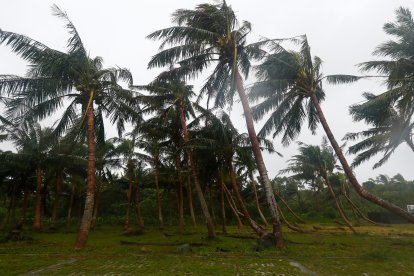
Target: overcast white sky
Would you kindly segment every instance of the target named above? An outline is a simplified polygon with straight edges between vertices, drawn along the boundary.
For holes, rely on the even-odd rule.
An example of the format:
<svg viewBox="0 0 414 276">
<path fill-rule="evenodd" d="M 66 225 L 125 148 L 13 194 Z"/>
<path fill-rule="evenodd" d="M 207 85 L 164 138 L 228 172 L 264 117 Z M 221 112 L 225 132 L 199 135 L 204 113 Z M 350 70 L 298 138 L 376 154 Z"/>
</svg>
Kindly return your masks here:
<svg viewBox="0 0 414 276">
<path fill-rule="evenodd" d="M 158 44 L 144 38 L 153 31 L 170 26 L 170 14 L 178 8 L 194 8 L 198 3 L 208 2 L 201 0 L 191 0 L 169 1 L 154 0 L 150 1 L 66 0 L 48 1 L 13 0 L 15 1 L 2 1 L 0 23 L 0 29 L 24 34 L 42 42 L 50 47 L 64 51 L 68 35 L 61 20 L 51 15 L 50 7 L 54 3 L 67 12 L 79 32 L 90 55 L 103 57 L 106 66 L 117 66 L 129 68 L 132 72 L 135 84 L 146 84 L 157 75 L 157 71 L 145 69 L 149 59 L 158 50 Z M 356 64 L 373 59 L 371 53 L 377 45 L 389 39 L 382 30 L 383 23 L 395 20 L 394 12 L 399 6 L 408 7 L 414 14 L 414 0 L 345 0 L 283 0 L 277 1 L 265 0 L 245 1 L 227 0 L 236 12 L 240 20 L 249 20 L 253 28 L 252 39 L 262 36 L 270 38 L 284 38 L 306 33 L 314 55 L 321 57 L 324 62 L 323 69 L 325 74 L 343 73 L 350 74 L 358 74 Z M 365 125 L 353 123 L 348 111 L 349 106 L 362 100 L 361 93 L 367 91 L 378 93 L 384 90 L 379 81 L 370 80 L 343 86 L 325 86 L 327 99 L 322 106 L 333 131 L 339 141 L 346 133 L 363 130 Z M 375 170 L 371 169 L 377 158 L 359 167 L 355 171 L 361 182 L 382 173 L 392 176 L 398 172 L 408 179 L 414 179 L 412 164 L 413 153 L 403 144 L 384 166 Z M 271 177 L 275 176 L 279 170 L 285 168 L 287 159 L 296 152 L 297 145 L 293 144 L 287 148 L 280 146 L 280 139 L 276 137 L 274 141 L 277 150 L 284 154 L 284 159 L 274 155 L 265 155 L 265 161 Z M 0 74 L 24 74 L 26 65 L 5 46 L 0 46 Z M 240 103 L 236 101 L 231 112 L 232 118 L 240 131 L 246 131 Z M 319 127 L 317 136 L 312 136 L 304 130 L 298 140 L 312 144 L 319 144 L 324 131 Z M 11 146 L 3 143 L 0 148 L 4 149 Z M 349 162 L 353 158 L 348 156 Z"/>
</svg>

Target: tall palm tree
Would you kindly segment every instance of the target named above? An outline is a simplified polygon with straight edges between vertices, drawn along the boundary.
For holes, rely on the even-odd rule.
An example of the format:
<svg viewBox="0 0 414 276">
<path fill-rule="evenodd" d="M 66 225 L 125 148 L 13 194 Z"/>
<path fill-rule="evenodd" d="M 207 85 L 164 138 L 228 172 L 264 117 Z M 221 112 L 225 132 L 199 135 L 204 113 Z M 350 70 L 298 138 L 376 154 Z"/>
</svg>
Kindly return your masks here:
<svg viewBox="0 0 414 276">
<path fill-rule="evenodd" d="M 251 95 L 254 100 L 262 98 L 265 100 L 254 107 L 255 119 L 259 119 L 272 110 L 271 114 L 258 135 L 266 135 L 273 131 L 275 136 L 283 132 L 282 141 L 287 146 L 300 132 L 303 122 L 307 116 L 309 128 L 314 134 L 317 126 L 320 122 L 351 184 L 360 196 L 414 223 L 414 216 L 399 207 L 380 198 L 368 192 L 360 185 L 347 161 L 328 124 L 320 104 L 326 96 L 322 88 L 322 82 L 325 78 L 332 83 L 343 83 L 355 81 L 359 78 L 355 76 L 337 75 L 323 76 L 320 70 L 322 62 L 320 58 L 316 57 L 312 60 L 309 44 L 305 35 L 299 52 L 289 51 L 279 47 L 275 53 L 266 57 L 265 61 L 258 66 L 257 76 L 260 81 L 253 86 Z"/>
<path fill-rule="evenodd" d="M 228 102 L 232 103 L 234 94 L 238 92 L 243 108 L 247 127 L 259 173 L 265 188 L 267 202 L 272 218 L 273 232 L 277 245 L 282 245 L 282 235 L 276 200 L 273 195 L 270 182 L 260 149 L 249 104 L 247 99 L 243 82 L 243 76 L 247 78 L 251 65 L 251 61 L 261 58 L 267 53 L 262 49 L 273 41 L 267 40 L 247 45 L 246 39 L 251 30 L 251 25 L 246 20 L 239 24 L 233 9 L 225 1 L 215 4 L 199 4 L 193 10 L 179 9 L 172 16 L 172 20 L 175 26 L 153 32 L 148 38 L 162 40 L 161 51 L 152 58 L 149 63 L 148 68 L 168 66 L 178 62 L 180 67 L 172 69 L 169 73 L 160 75 L 160 79 L 174 75 L 195 77 L 211 65 L 215 66 L 213 72 L 208 78 L 201 91 L 201 95 L 207 93 L 215 96 L 215 104 L 221 106 Z"/>
<path fill-rule="evenodd" d="M 7 113 L 10 117 L 22 119 L 30 117 L 34 120 L 42 120 L 61 108 L 65 100 L 69 101 L 65 110 L 54 131 L 57 134 L 61 134 L 76 122 L 86 126 L 88 150 L 87 179 L 87 188 L 84 211 L 77 238 L 75 248 L 80 249 L 85 246 L 88 236 L 91 223 L 94 202 L 95 186 L 95 141 L 94 126 L 104 121 L 95 121 L 94 106 L 97 106 L 96 114 L 98 119 L 102 113 L 106 113 L 112 123 L 116 123 L 119 131 L 124 130 L 124 123 L 130 118 L 133 109 L 128 103 L 130 92 L 124 89 L 117 83 L 122 80 L 128 84 L 132 84 L 132 78 L 129 70 L 118 68 L 103 68 L 101 57 L 90 58 L 77 30 L 66 14 L 55 5 L 52 8 L 53 14 L 63 20 L 70 35 L 67 45 L 67 53 L 52 49 L 41 43 L 24 35 L 0 30 L 0 44 L 9 45 L 14 52 L 30 63 L 30 68 L 25 77 L 11 76 L 0 76 L 0 94 L 13 94 L 15 98 L 8 103 L 9 107 Z M 80 111 L 82 115 L 78 117 Z"/>
<path fill-rule="evenodd" d="M 191 86 L 175 77 L 167 80 L 157 80 L 149 85 L 136 88 L 148 90 L 152 95 L 145 97 L 141 97 L 142 100 L 151 106 L 150 109 L 157 110 L 165 110 L 161 113 L 166 113 L 173 109 L 174 109 L 178 117 L 178 125 L 181 129 L 186 156 L 190 166 L 191 173 L 199 200 L 207 226 L 209 238 L 215 238 L 216 236 L 214 224 L 212 219 L 199 182 L 195 160 L 193 154 L 193 150 L 188 146 L 189 140 L 189 134 L 187 126 L 187 118 L 191 113 L 194 117 L 194 111 L 190 100 L 194 93 Z"/>
</svg>

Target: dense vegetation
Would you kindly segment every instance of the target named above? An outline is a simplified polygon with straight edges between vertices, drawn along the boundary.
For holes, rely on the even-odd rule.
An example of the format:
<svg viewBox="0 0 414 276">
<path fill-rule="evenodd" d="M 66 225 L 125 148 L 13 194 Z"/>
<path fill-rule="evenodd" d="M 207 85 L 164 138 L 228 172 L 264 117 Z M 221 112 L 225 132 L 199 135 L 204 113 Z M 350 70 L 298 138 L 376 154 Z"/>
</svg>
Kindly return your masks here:
<svg viewBox="0 0 414 276">
<path fill-rule="evenodd" d="M 0 98 L 4 106 L 0 119 L 0 139 L 14 143 L 15 150 L 0 152 L 0 216 L 3 241 L 27 239 L 28 224 L 35 231 L 67 229 L 79 225 L 75 248 L 80 249 L 86 245 L 90 230 L 105 224 L 123 225 L 126 234 L 141 234 L 152 227 L 164 229 L 177 225 L 177 233 L 182 236 L 202 224 L 207 226 L 206 237 L 216 239 L 218 233 L 225 234 L 236 225 L 240 229 L 246 224 L 263 241 L 270 238 L 272 247 L 284 248 L 289 241 L 282 230 L 282 223 L 294 232 L 305 233 L 321 229 L 309 227 L 306 222 L 328 222 L 346 226 L 352 233 L 358 233 L 361 225 L 385 222 L 414 222 L 414 215 L 405 210 L 414 196 L 414 182 L 406 180 L 399 174 L 391 178 L 384 175 L 360 184 L 351 168 L 379 153 L 384 155 L 375 166 L 381 166 L 401 143 L 407 143 L 413 151 L 412 134 L 414 63 L 414 22 L 409 9 L 399 8 L 396 12 L 396 21 L 384 24 L 384 31 L 394 38 L 377 47 L 374 53 L 387 59 L 360 63 L 361 70 L 380 74 L 387 84 L 387 90 L 379 94 L 364 93 L 366 101 L 349 108 L 355 121 L 363 121 L 370 127 L 365 131 L 347 134 L 345 138 L 353 143 L 347 151 L 357 155 L 350 166 L 330 127 L 321 107 L 326 95 L 322 83 L 345 84 L 372 77 L 344 75 L 322 75 L 320 58 L 312 56 L 306 35 L 283 39 L 266 39 L 246 44 L 252 26 L 246 21 L 239 21 L 231 7 L 224 1 L 216 4 L 200 4 L 191 10 L 179 9 L 172 14 L 172 26 L 152 32 L 147 38 L 161 42 L 160 50 L 151 59 L 147 67 L 165 69 L 149 84 L 135 84 L 129 70 L 117 67 L 104 67 L 102 57 L 91 57 L 74 25 L 65 12 L 54 6 L 53 13 L 64 21 L 69 34 L 66 52 L 58 51 L 26 36 L 0 29 L 0 45 L 7 47 L 30 64 L 26 76 L 0 75 Z M 282 144 L 287 145 L 295 141 L 305 122 L 313 134 L 321 124 L 326 135 L 320 146 L 298 142 L 298 152 L 275 179 L 270 179 L 262 155 L 263 150 L 278 154 L 267 135 L 282 136 Z M 233 105 L 236 96 L 241 101 L 248 133 L 240 133 L 234 126 L 224 107 Z M 117 130 L 119 137 L 105 138 L 105 116 Z M 204 73 L 209 73 L 199 92 L 189 82 Z M 43 126 L 42 121 L 57 113 L 62 114 L 52 127 Z M 253 72 L 257 81 L 248 90 L 243 84 Z M 256 133 L 254 122 L 268 116 L 262 129 Z M 292 49 L 285 49 L 285 45 L 298 45 Z"/>
</svg>

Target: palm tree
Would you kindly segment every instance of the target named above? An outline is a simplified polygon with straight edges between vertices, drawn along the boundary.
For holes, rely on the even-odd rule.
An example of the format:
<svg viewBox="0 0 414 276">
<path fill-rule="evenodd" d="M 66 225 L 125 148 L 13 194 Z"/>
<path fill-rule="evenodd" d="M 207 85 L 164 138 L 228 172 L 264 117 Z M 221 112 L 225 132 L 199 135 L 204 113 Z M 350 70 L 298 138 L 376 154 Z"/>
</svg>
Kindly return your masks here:
<svg viewBox="0 0 414 276">
<path fill-rule="evenodd" d="M 339 204 L 329 178 L 332 174 L 335 167 L 336 160 L 332 148 L 327 145 L 327 141 L 323 138 L 322 147 L 304 144 L 299 141 L 299 154 L 293 156 L 289 163 L 289 167 L 281 172 L 292 172 L 294 173 L 293 177 L 297 179 L 313 179 L 319 177 L 323 179 L 335 203 L 335 206 L 346 225 L 350 228 L 352 232 L 357 233 L 349 220 L 346 216 L 343 209 Z"/>
<path fill-rule="evenodd" d="M 299 52 L 287 51 L 279 46 L 276 53 L 268 56 L 264 62 L 258 66 L 257 76 L 260 81 L 253 86 L 251 95 L 253 99 L 265 98 L 263 102 L 254 107 L 254 113 L 255 119 L 261 119 L 267 112 L 272 111 L 271 115 L 264 125 L 259 134 L 265 136 L 274 130 L 274 136 L 283 133 L 282 142 L 287 146 L 300 132 L 303 121 L 307 116 L 309 129 L 314 133 L 319 122 L 320 122 L 351 184 L 360 196 L 414 223 L 414 216 L 399 207 L 380 198 L 368 192 L 360 185 L 347 161 L 328 124 L 320 105 L 325 96 L 322 86 L 322 82 L 325 78 L 332 83 L 341 83 L 354 81 L 360 78 L 355 76 L 337 75 L 323 76 L 320 70 L 322 62 L 320 58 L 316 57 L 312 60 L 310 48 L 305 36 Z"/>
<path fill-rule="evenodd" d="M 165 110 L 161 112 L 165 114 L 174 109 L 178 117 L 179 126 L 182 133 L 186 156 L 190 166 L 191 173 L 197 193 L 206 223 L 208 231 L 208 238 L 216 238 L 215 228 L 199 182 L 196 165 L 192 150 L 188 145 L 190 139 L 187 126 L 187 116 L 191 114 L 194 116 L 194 113 L 190 99 L 194 94 L 192 87 L 179 79 L 175 78 L 161 81 L 157 80 L 146 86 L 136 87 L 139 89 L 143 89 L 149 91 L 152 95 L 140 98 L 150 106 L 149 110 Z"/>
<path fill-rule="evenodd" d="M 370 93 L 363 93 L 367 101 L 361 104 L 357 104 L 350 107 L 350 112 L 353 117 L 354 121 L 363 121 L 372 127 L 368 129 L 360 132 L 352 133 L 347 133 L 344 139 L 350 141 L 354 141 L 362 138 L 362 140 L 350 146 L 348 150 L 350 154 L 357 154 L 352 164 L 355 167 L 379 153 L 383 153 L 382 157 L 373 167 L 374 169 L 384 164 L 400 144 L 405 143 L 414 151 L 414 144 L 412 140 L 412 130 L 414 125 L 409 119 L 405 119 L 398 109 L 391 105 L 384 94 L 376 96 Z"/>
<path fill-rule="evenodd" d="M 255 130 L 250 108 L 245 91 L 242 74 L 247 78 L 251 65 L 251 61 L 262 58 L 266 53 L 262 48 L 274 41 L 267 40 L 247 45 L 246 38 L 251 30 L 250 22 L 245 21 L 240 25 L 232 8 L 225 1 L 215 4 L 200 4 L 193 10 L 179 9 L 172 15 L 172 21 L 177 25 L 153 32 L 148 38 L 162 40 L 161 51 L 150 60 L 148 68 L 168 66 L 178 62 L 180 67 L 172 69 L 169 73 L 160 75 L 159 78 L 167 78 L 173 75 L 195 77 L 211 65 L 215 65 L 213 72 L 208 78 L 201 91 L 201 95 L 207 93 L 215 96 L 215 104 L 221 106 L 226 102 L 232 102 L 234 94 L 237 89 L 243 108 L 247 127 L 259 173 L 265 188 L 267 202 L 272 218 L 273 232 L 277 245 L 282 246 L 282 235 L 276 201 L 272 192 L 271 185 L 264 162 Z M 171 48 L 164 49 L 169 44 Z"/>
<path fill-rule="evenodd" d="M 412 50 L 414 46 L 414 21 L 410 10 L 400 7 L 396 12 L 396 21 L 384 24 L 383 30 L 389 35 L 393 36 L 396 40 L 390 40 L 378 46 L 373 54 L 377 56 L 390 58 L 387 60 L 380 60 L 364 62 L 360 64 L 360 68 L 364 71 L 376 71 L 385 77 L 388 90 L 376 96 L 372 94 L 365 94 L 366 102 L 351 107 L 350 111 L 356 121 L 364 121 L 373 127 L 368 130 L 358 133 L 349 134 L 346 138 L 351 140 L 361 137 L 366 138 L 349 149 L 351 153 L 359 153 L 354 162 L 355 166 L 370 158 L 377 153 L 384 152 L 384 154 L 380 161 L 375 164 L 374 168 L 381 166 L 391 155 L 398 146 L 405 142 L 414 152 L 414 146 L 411 135 L 413 126 L 412 117 L 414 110 L 413 100 L 414 78 L 414 53 Z"/>
<path fill-rule="evenodd" d="M 36 188 L 35 211 L 35 216 L 33 224 L 33 229 L 38 231 L 42 229 L 42 183 L 43 169 L 50 160 L 49 152 L 51 148 L 53 141 L 51 134 L 52 130 L 51 128 L 42 129 L 39 123 L 28 122 L 20 127 L 9 127 L 4 129 L 7 134 L 7 140 L 12 141 L 19 151 L 16 154 L 8 153 L 3 154 L 2 158 L 7 159 L 24 161 L 34 165 L 32 165 L 36 175 Z"/>
<path fill-rule="evenodd" d="M 116 123 L 119 131 L 123 131 L 125 121 L 131 118 L 132 107 L 127 103 L 130 98 L 130 91 L 125 90 L 117 83 L 122 80 L 128 84 L 132 84 L 132 78 L 129 70 L 118 68 L 103 68 L 101 57 L 90 58 L 77 30 L 66 14 L 55 5 L 52 8 L 54 15 L 64 20 L 67 29 L 71 36 L 67 42 L 68 51 L 65 53 L 52 49 L 33 39 L 23 35 L 5 31 L 0 31 L 0 44 L 5 44 L 11 47 L 12 51 L 30 63 L 30 69 L 25 77 L 11 76 L 0 76 L 0 94 L 12 94 L 16 97 L 8 103 L 9 107 L 7 113 L 10 117 L 22 119 L 29 118 L 40 120 L 49 116 L 62 107 L 65 99 L 70 100 L 62 116 L 54 129 L 55 134 L 61 134 L 76 122 L 86 126 L 87 132 L 88 157 L 87 170 L 87 187 L 84 211 L 77 238 L 75 248 L 80 249 L 85 246 L 88 236 L 92 218 L 95 190 L 95 139 L 94 126 L 101 123 L 102 113 L 106 113 L 112 123 Z M 96 114 L 99 121 L 95 121 L 94 110 L 94 105 L 98 106 Z M 79 111 L 83 114 L 80 118 Z"/>
</svg>

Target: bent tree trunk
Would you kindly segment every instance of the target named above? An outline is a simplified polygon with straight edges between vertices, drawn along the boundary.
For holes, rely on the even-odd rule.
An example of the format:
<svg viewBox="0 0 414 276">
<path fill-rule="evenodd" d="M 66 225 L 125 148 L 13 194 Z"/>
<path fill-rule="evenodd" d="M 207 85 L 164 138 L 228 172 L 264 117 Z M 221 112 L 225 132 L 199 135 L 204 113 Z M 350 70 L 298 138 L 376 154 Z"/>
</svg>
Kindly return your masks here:
<svg viewBox="0 0 414 276">
<path fill-rule="evenodd" d="M 89 107 L 86 114 L 87 116 L 87 138 L 88 150 L 87 173 L 87 186 L 85 203 L 84 210 L 79 229 L 75 246 L 75 249 L 82 249 L 86 244 L 88 237 L 90 229 L 93 213 L 94 208 L 95 186 L 95 148 L 94 125 L 94 116 L 93 101 Z"/>
<path fill-rule="evenodd" d="M 266 227 L 268 226 L 268 223 L 261 210 L 258 198 L 256 186 L 256 183 L 253 176 L 252 172 L 249 172 L 249 176 L 252 186 L 254 194 L 255 200 L 255 202 L 256 208 L 262 220 Z"/>
<path fill-rule="evenodd" d="M 207 204 L 204 197 L 203 192 L 199 183 L 196 169 L 195 162 L 193 158 L 192 151 L 190 148 L 186 147 L 185 151 L 188 158 L 190 164 L 191 174 L 193 178 L 196 191 L 197 195 L 199 199 L 202 210 L 207 227 L 208 233 L 208 238 L 215 238 L 216 236 L 214 224 L 209 212 Z M 183 104 L 180 100 L 178 106 L 179 107 L 180 119 L 181 127 L 183 132 L 184 144 L 187 145 L 189 140 L 188 135 L 188 131 L 185 117 Z"/>
<path fill-rule="evenodd" d="M 40 164 L 38 163 L 36 167 L 36 188 L 35 209 L 35 216 L 33 226 L 32 225 L 33 230 L 37 230 L 35 231 L 41 230 L 42 226 L 42 194 L 41 196 L 42 190 L 42 172 Z"/>
<path fill-rule="evenodd" d="M 326 172 L 322 172 L 322 176 L 334 201 L 335 202 L 335 206 L 342 219 L 351 231 L 352 231 L 355 235 L 356 231 L 346 216 L 343 210 L 339 204 L 335 194 L 329 180 L 327 175 Z"/>
<path fill-rule="evenodd" d="M 256 223 L 256 222 L 252 220 L 250 216 L 239 191 L 237 183 L 235 177 L 235 173 L 232 165 L 230 163 L 229 168 L 229 170 L 230 178 L 233 190 L 235 194 L 241 208 L 244 218 L 251 228 L 260 236 L 261 236 L 267 233 Z"/>
<path fill-rule="evenodd" d="M 344 170 L 344 171 L 353 187 L 360 196 L 375 204 L 380 206 L 401 217 L 414 224 L 414 215 L 407 212 L 401 208 L 374 195 L 365 190 L 359 183 L 352 171 L 352 170 L 344 156 L 342 151 L 339 145 L 334 137 L 332 132 L 327 122 L 315 93 L 311 93 L 311 99 L 317 111 L 318 116 L 328 138 Z"/>
<path fill-rule="evenodd" d="M 277 207 L 277 203 L 274 196 L 272 186 L 268 176 L 267 171 L 260 148 L 256 133 L 254 126 L 253 119 L 250 107 L 247 98 L 240 73 L 236 69 L 235 75 L 235 79 L 238 93 L 243 107 L 246 123 L 247 128 L 253 151 L 256 162 L 257 168 L 265 190 L 267 204 L 269 209 L 272 220 L 273 235 L 275 236 L 276 244 L 277 247 L 283 247 L 283 239 L 281 225 Z"/>
</svg>

